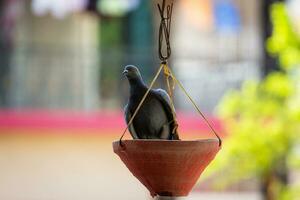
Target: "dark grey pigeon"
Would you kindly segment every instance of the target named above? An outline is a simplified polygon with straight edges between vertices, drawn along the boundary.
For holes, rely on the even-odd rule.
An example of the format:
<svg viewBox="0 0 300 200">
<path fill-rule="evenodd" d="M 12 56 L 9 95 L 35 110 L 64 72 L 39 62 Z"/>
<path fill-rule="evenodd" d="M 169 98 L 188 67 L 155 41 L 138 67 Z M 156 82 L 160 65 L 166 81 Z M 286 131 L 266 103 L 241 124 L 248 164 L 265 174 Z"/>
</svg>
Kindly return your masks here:
<svg viewBox="0 0 300 200">
<path fill-rule="evenodd" d="M 172 133 L 175 123 L 170 102 L 170 98 L 167 92 L 162 89 L 151 89 L 148 95 L 140 109 L 134 119 L 132 124 L 129 127 L 129 131 L 134 139 L 158 139 L 175 140 L 179 140 L 179 137 L 177 133 L 173 134 Z M 148 88 L 143 81 L 140 73 L 137 67 L 130 65 L 125 67 L 123 74 L 127 77 L 130 87 L 130 94 L 128 103 L 125 107 L 125 118 L 127 125 L 143 97 L 146 92 L 147 92 Z"/>
</svg>

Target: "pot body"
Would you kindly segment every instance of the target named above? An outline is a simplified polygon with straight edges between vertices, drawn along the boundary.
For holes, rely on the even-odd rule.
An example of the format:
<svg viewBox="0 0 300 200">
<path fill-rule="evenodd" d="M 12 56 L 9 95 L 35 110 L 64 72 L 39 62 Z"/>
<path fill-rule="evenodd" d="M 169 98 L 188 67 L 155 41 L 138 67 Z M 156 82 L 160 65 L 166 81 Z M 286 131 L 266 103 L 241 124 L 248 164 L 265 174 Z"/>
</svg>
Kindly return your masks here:
<svg viewBox="0 0 300 200">
<path fill-rule="evenodd" d="M 134 176 L 149 190 L 152 196 L 187 196 L 204 170 L 214 158 L 220 149 L 218 140 L 214 139 L 208 139 L 206 140 L 184 141 L 156 140 L 125 140 L 121 142 L 117 141 L 113 143 L 113 147 L 114 151 L 121 159 Z"/>
</svg>

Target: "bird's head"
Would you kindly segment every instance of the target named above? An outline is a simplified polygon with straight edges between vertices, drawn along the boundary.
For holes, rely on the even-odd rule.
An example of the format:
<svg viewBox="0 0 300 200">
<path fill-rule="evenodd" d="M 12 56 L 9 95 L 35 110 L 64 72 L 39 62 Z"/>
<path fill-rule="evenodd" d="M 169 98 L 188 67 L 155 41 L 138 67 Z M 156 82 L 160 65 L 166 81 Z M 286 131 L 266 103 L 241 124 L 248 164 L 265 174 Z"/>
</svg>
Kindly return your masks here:
<svg viewBox="0 0 300 200">
<path fill-rule="evenodd" d="M 123 72 L 123 75 L 126 76 L 129 81 L 134 80 L 141 80 L 141 75 L 138 68 L 132 65 L 127 65 L 129 66 L 126 66 Z"/>
</svg>

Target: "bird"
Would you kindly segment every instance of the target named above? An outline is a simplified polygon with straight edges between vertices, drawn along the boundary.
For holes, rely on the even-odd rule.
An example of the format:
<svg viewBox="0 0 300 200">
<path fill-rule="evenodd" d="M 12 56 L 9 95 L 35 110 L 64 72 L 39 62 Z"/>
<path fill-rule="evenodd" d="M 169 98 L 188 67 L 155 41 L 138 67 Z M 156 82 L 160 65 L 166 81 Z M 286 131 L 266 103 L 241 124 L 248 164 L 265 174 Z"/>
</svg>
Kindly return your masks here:
<svg viewBox="0 0 300 200">
<path fill-rule="evenodd" d="M 139 70 L 135 65 L 129 65 L 124 68 L 123 74 L 127 79 L 129 83 L 129 97 L 128 102 L 124 109 L 125 120 L 128 126 L 128 129 L 133 139 L 151 139 L 174 140 L 179 140 L 177 129 L 177 123 L 174 115 L 172 109 L 175 113 L 175 110 L 171 103 L 170 97 L 166 91 L 162 89 L 151 89 L 148 94 L 145 100 L 140 108 L 137 113 L 131 124 L 128 124 L 143 97 L 149 88 L 147 86 L 144 82 L 142 78 L 141 74 Z"/>
</svg>

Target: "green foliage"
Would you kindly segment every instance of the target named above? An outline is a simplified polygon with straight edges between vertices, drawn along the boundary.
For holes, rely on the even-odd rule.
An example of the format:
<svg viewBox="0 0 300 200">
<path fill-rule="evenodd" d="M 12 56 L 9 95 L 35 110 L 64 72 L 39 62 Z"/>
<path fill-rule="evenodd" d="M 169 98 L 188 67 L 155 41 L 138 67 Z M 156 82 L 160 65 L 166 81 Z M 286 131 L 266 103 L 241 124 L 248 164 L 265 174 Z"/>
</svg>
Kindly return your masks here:
<svg viewBox="0 0 300 200">
<path fill-rule="evenodd" d="M 294 65 L 299 65 L 300 61 L 300 41 L 299 37 L 293 29 L 288 14 L 287 14 L 285 5 L 282 3 L 274 4 L 271 10 L 271 17 L 274 27 L 272 36 L 267 42 L 267 48 L 271 54 L 276 55 L 274 56 L 279 56 L 279 60 L 282 66 L 286 68 L 290 68 L 296 66 Z"/>
<path fill-rule="evenodd" d="M 299 197 L 300 186 L 296 186 L 298 187 L 284 187 L 282 193 L 280 195 L 280 200 L 297 200 Z"/>
<path fill-rule="evenodd" d="M 274 34 L 267 43 L 269 51 L 274 55 L 278 56 L 282 65 L 282 71 L 269 74 L 263 81 L 248 81 L 244 83 L 240 91 L 232 91 L 226 94 L 219 107 L 219 115 L 224 120 L 228 136 L 224 142 L 224 147 L 213 164 L 212 171 L 220 170 L 218 182 L 219 186 L 224 186 L 242 179 L 252 177 L 256 177 L 262 181 L 270 175 L 282 160 L 293 161 L 287 163 L 293 163 L 296 159 L 297 155 L 292 153 L 300 135 L 300 113 L 299 82 L 295 76 L 295 66 L 300 65 L 300 40 L 291 28 L 283 3 L 279 3 L 273 5 L 271 14 L 274 25 Z M 282 187 L 278 190 L 281 196 L 280 199 L 291 199 L 292 193 L 290 189 Z"/>
<path fill-rule="evenodd" d="M 290 150 L 293 139 L 296 135 L 294 131 L 296 126 L 295 121 L 290 116 L 290 110 L 289 101 L 294 92 L 294 88 L 292 83 L 284 73 L 277 72 L 272 74 L 260 83 L 256 82 L 246 82 L 240 92 L 232 91 L 225 96 L 220 107 L 220 115 L 224 120 L 230 137 L 224 143 L 224 147 L 214 165 L 227 169 L 225 178 L 229 183 L 240 179 L 256 176 L 262 177 L 269 173 L 277 162 L 287 154 Z"/>
</svg>

